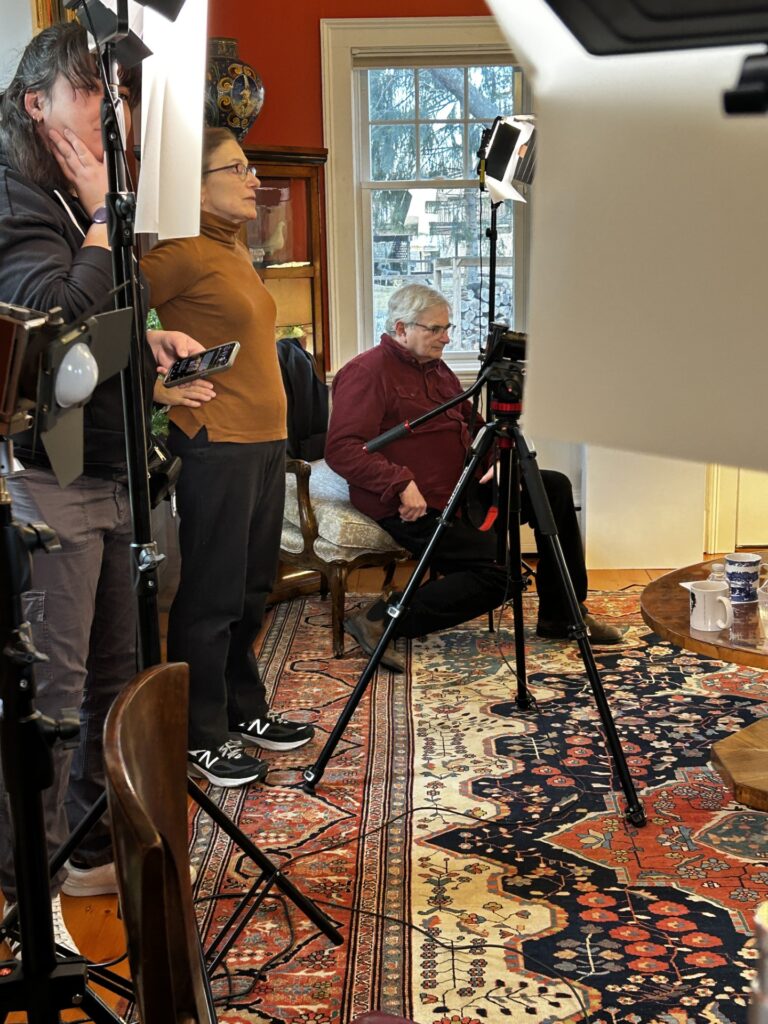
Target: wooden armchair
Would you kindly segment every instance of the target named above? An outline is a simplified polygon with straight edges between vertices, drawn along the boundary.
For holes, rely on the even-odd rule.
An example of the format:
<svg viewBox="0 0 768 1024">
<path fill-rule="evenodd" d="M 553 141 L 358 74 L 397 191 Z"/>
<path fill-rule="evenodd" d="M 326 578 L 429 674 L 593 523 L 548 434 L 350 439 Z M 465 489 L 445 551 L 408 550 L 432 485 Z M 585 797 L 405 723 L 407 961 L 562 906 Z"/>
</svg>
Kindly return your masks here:
<svg viewBox="0 0 768 1024">
<path fill-rule="evenodd" d="M 344 651 L 343 627 L 347 579 L 350 571 L 359 568 L 380 566 L 385 568 L 384 589 L 390 585 L 397 562 L 410 556 L 375 522 L 355 509 L 350 503 L 347 483 L 322 460 L 312 463 L 291 459 L 287 461 L 286 500 L 280 554 L 281 561 L 301 568 L 319 572 L 322 580 L 321 592 L 325 597 L 330 590 L 333 652 L 336 657 L 342 656 Z"/>
<path fill-rule="evenodd" d="M 104 753 L 106 781 L 121 907 L 127 936 L 128 955 L 141 1024 L 215 1024 L 217 1019 L 205 970 L 192 897 L 188 848 L 187 803 L 187 755 L 188 665 L 168 664 L 151 668 L 138 675 L 123 691 L 110 710 L 105 727 Z"/>
</svg>

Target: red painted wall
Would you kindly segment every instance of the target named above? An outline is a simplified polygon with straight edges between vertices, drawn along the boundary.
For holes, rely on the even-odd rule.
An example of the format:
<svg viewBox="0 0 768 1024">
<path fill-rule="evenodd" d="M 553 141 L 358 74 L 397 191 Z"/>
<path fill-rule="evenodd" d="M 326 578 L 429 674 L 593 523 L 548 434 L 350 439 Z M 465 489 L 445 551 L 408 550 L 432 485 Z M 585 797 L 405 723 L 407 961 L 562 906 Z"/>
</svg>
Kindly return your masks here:
<svg viewBox="0 0 768 1024">
<path fill-rule="evenodd" d="M 321 79 L 320 33 L 319 23 L 321 18 L 483 16 L 491 13 L 481 0 L 270 0 L 255 3 L 251 0 L 209 0 L 208 36 L 232 36 L 238 40 L 240 56 L 255 67 L 265 84 L 265 100 L 263 108 L 243 145 L 295 146 L 311 148 L 323 146 Z"/>
</svg>

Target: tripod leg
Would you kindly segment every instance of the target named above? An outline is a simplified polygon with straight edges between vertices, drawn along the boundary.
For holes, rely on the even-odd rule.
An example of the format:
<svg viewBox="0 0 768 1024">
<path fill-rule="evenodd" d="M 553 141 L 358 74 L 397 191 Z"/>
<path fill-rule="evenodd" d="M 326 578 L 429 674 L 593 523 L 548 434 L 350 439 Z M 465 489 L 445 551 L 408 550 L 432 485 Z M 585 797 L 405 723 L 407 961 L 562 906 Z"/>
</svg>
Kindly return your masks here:
<svg viewBox="0 0 768 1024">
<path fill-rule="evenodd" d="M 557 533 L 555 522 L 535 457 L 535 453 L 531 452 L 518 426 L 514 425 L 512 429 L 520 459 L 521 472 L 527 488 L 538 529 L 545 539 L 557 568 L 567 606 L 572 635 L 577 641 L 610 751 L 627 803 L 626 816 L 631 823 L 639 827 L 646 823 L 644 810 L 637 796 L 589 641 L 587 628 L 584 622 Z"/>
<path fill-rule="evenodd" d="M 188 792 L 193 799 L 261 870 L 294 904 L 302 912 L 336 945 L 343 944 L 343 938 L 327 916 L 287 878 L 272 863 L 269 859 L 192 780 L 188 778 Z"/>
<path fill-rule="evenodd" d="M 500 443 L 499 519 L 497 525 L 498 548 L 497 561 L 506 565 L 512 601 L 517 690 L 516 705 L 520 710 L 528 710 L 534 705 L 527 688 L 527 673 L 525 653 L 523 598 L 525 583 L 523 578 L 520 537 L 520 473 L 516 449 L 510 446 L 510 440 L 505 436 L 501 436 Z"/>
<path fill-rule="evenodd" d="M 390 618 L 375 649 L 315 763 L 303 772 L 304 784 L 302 788 L 312 794 L 348 723 L 365 693 L 395 629 L 398 618 L 406 611 L 427 570 L 434 550 L 444 531 L 450 526 L 462 501 L 466 488 L 491 447 L 495 436 L 493 429 L 486 425 L 479 433 L 472 447 L 472 456 L 461 475 L 436 526 L 397 603 L 388 607 L 388 614 Z"/>
</svg>

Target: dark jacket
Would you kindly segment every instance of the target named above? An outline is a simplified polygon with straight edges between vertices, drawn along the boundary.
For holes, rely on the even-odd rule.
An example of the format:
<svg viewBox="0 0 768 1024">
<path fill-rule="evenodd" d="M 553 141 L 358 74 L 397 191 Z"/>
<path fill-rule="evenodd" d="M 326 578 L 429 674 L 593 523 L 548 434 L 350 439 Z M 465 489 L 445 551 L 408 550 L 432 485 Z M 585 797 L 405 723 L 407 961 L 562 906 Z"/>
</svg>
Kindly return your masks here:
<svg viewBox="0 0 768 1024">
<path fill-rule="evenodd" d="M 312 358 L 295 338 L 283 338 L 277 344 L 278 357 L 287 399 L 287 455 L 292 458 L 299 458 L 311 461 L 323 458 L 328 422 L 329 405 L 328 388 L 317 376 Z"/>
<path fill-rule="evenodd" d="M 95 303 L 103 300 L 113 285 L 111 252 L 98 246 L 81 247 L 90 220 L 76 198 L 39 187 L 9 167 L 5 155 L 0 150 L 0 301 L 42 311 L 60 307 L 64 321 L 70 322 Z M 116 375 L 98 386 L 84 410 L 84 457 L 86 475 L 110 476 L 121 472 L 125 464 L 125 448 L 120 376 Z M 14 438 L 16 454 L 23 464 L 48 467 L 49 463 L 39 438 L 34 448 L 33 432 L 29 431 Z M 155 362 L 149 346 L 144 344 L 144 380 L 149 404 L 155 375 Z M 113 299 L 106 299 L 104 310 L 113 309 Z"/>
</svg>

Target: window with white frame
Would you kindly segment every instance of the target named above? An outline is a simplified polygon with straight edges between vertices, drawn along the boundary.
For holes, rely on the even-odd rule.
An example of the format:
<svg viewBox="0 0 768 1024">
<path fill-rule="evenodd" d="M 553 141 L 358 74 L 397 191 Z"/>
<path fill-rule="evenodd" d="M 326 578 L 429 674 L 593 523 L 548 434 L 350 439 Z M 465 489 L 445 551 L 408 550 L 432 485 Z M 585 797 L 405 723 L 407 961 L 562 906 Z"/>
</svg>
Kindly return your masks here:
<svg viewBox="0 0 768 1024">
<path fill-rule="evenodd" d="M 325 141 L 329 151 L 327 189 L 332 370 L 377 341 L 383 329 L 387 297 L 404 280 L 419 280 L 445 293 L 451 301 L 456 328 L 446 357 L 455 369 L 477 369 L 476 354 L 488 326 L 490 196 L 480 190 L 476 158 L 483 130 L 497 117 L 530 111 L 523 75 L 491 18 L 390 19 L 328 20 L 321 23 Z M 507 319 L 516 329 L 524 330 L 528 239 L 528 205 L 507 202 L 497 209 L 498 234 L 495 299 L 495 317 Z"/>
<path fill-rule="evenodd" d="M 420 281 L 444 293 L 451 302 L 455 325 L 445 357 L 456 365 L 462 355 L 473 357 L 488 328 L 489 298 L 489 248 L 490 198 L 480 190 L 477 166 L 483 132 L 499 114 L 517 113 L 522 92 L 522 72 L 512 63 L 461 66 L 454 63 L 438 66 L 401 66 L 361 69 L 356 72 L 360 118 L 359 155 L 365 285 L 373 318 L 371 344 L 384 332 L 388 297 L 404 281 Z M 494 300 L 495 317 L 517 322 L 516 299 L 516 203 L 506 203 L 497 209 L 497 243 Z"/>
</svg>

